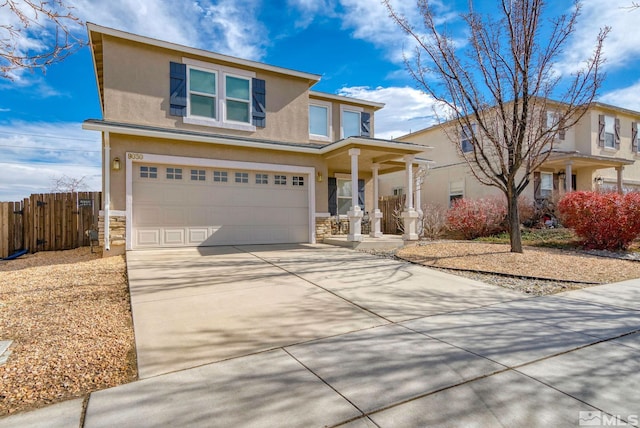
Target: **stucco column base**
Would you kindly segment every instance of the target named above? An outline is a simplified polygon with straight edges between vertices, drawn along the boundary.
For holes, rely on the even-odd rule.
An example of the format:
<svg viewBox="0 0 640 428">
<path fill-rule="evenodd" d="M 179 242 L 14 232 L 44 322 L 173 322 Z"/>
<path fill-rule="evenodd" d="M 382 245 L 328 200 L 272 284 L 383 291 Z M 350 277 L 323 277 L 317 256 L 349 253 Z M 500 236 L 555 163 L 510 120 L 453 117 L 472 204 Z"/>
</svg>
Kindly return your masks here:
<svg viewBox="0 0 640 428">
<path fill-rule="evenodd" d="M 347 213 L 349 221 L 349 233 L 347 237 L 347 241 L 356 241 L 358 242 L 364 240 L 361 231 L 362 219 L 364 214 L 359 206 L 355 206 Z"/>
<path fill-rule="evenodd" d="M 383 216 L 382 212 L 378 208 L 370 214 L 370 224 L 371 222 L 370 234 L 369 236 L 373 238 L 380 238 L 384 235 L 381 231 L 381 220 Z"/>
<path fill-rule="evenodd" d="M 420 239 L 417 232 L 417 226 L 419 214 L 415 209 L 411 208 L 401 213 L 404 223 L 404 233 L 402 236 L 403 240 L 408 241 L 412 241 Z"/>
</svg>

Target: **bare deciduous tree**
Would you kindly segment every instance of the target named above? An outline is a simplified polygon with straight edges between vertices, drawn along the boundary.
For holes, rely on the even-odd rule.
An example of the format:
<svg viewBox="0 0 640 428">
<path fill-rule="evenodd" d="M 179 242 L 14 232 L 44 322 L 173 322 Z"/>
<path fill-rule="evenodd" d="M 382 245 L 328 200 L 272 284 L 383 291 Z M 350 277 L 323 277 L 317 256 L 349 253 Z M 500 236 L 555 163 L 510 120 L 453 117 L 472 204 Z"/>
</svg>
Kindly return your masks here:
<svg viewBox="0 0 640 428">
<path fill-rule="evenodd" d="M 83 176 L 79 178 L 73 177 L 68 176 L 63 174 L 62 176 L 56 177 L 52 177 L 51 180 L 52 183 L 51 192 L 56 193 L 62 193 L 75 192 L 82 191 L 87 189 L 86 176 Z"/>
<path fill-rule="evenodd" d="M 0 0 L 0 12 L 6 17 L 0 25 L 0 77 L 12 80 L 16 71 L 21 70 L 44 70 L 48 66 L 64 59 L 84 45 L 84 41 L 73 33 L 72 26 L 84 24 L 73 13 L 72 8 L 66 5 L 63 0 L 40 1 L 36 0 Z"/>
<path fill-rule="evenodd" d="M 583 68 L 568 77 L 561 76 L 554 66 L 569 38 L 575 30 L 581 4 L 577 0 L 573 12 L 548 20 L 544 14 L 545 0 L 499 0 L 492 16 L 476 13 L 470 0 L 468 12 L 462 15 L 468 34 L 468 45 L 461 49 L 452 36 L 441 30 L 429 0 L 417 0 L 425 27 L 418 30 L 392 8 L 388 0 L 383 0 L 391 16 L 417 43 L 414 58 L 405 60 L 408 70 L 424 91 L 446 106 L 451 114 L 447 135 L 467 162 L 473 174 L 481 183 L 501 189 L 507 199 L 511 252 L 522 252 L 517 199 L 528 185 L 533 171 L 540 167 L 550 155 L 556 137 L 575 124 L 584 114 L 588 105 L 592 102 L 602 82 L 602 45 L 609 29 L 603 28 L 596 39 L 592 56 L 585 59 Z M 548 127 L 548 111 L 553 111 L 552 122 Z M 463 152 L 461 138 L 468 142 Z"/>
</svg>

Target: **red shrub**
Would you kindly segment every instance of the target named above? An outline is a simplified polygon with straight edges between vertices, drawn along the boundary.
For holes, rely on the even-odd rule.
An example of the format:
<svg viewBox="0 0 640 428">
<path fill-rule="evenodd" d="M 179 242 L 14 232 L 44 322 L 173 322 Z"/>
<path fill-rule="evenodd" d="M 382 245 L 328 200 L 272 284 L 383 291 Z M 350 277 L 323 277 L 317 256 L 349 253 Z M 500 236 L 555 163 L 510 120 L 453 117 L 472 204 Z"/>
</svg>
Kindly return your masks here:
<svg viewBox="0 0 640 428">
<path fill-rule="evenodd" d="M 627 248 L 632 241 L 640 234 L 640 193 L 629 193 L 623 196 L 617 193 L 583 192 L 573 192 L 568 194 L 559 202 L 558 206 L 562 223 L 566 226 L 573 229 L 578 236 L 582 238 L 585 248 L 594 249 L 619 250 Z"/>
<path fill-rule="evenodd" d="M 459 199 L 453 202 L 452 206 L 447 213 L 447 225 L 450 230 L 456 232 L 461 233 L 465 239 L 473 239 L 478 237 L 487 236 L 501 232 L 505 230 L 505 219 L 507 211 L 505 202 L 497 198 L 482 198 L 480 199 Z"/>
</svg>

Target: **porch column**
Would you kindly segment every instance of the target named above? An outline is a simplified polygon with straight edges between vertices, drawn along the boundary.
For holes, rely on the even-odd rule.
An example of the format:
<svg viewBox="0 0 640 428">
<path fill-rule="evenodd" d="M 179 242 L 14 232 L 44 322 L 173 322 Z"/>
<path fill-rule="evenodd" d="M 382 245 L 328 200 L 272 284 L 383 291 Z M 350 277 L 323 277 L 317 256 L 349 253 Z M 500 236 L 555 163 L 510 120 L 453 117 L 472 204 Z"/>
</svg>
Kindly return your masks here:
<svg viewBox="0 0 640 428">
<path fill-rule="evenodd" d="M 407 190 L 406 195 L 405 211 L 401 215 L 404 221 L 404 230 L 403 239 L 407 241 L 414 240 L 418 240 L 419 237 L 417 233 L 417 224 L 419 213 L 414 209 L 413 194 L 413 167 L 414 155 L 404 155 L 406 174 L 406 181 L 405 185 Z"/>
<path fill-rule="evenodd" d="M 617 178 L 617 183 L 618 193 L 623 194 L 623 175 L 624 166 L 618 166 L 617 168 L 616 166 Z"/>
<path fill-rule="evenodd" d="M 358 157 L 361 149 L 355 148 L 348 150 L 348 153 L 351 157 L 351 180 L 352 202 L 351 210 L 347 213 L 349 220 L 349 233 L 347 239 L 349 241 L 362 241 L 363 238 L 361 234 L 361 224 L 363 216 L 363 212 L 360 207 L 358 201 Z"/>
<path fill-rule="evenodd" d="M 565 193 L 568 193 L 573 191 L 572 184 L 572 166 L 573 162 L 571 161 L 567 161 L 565 165 Z"/>
<path fill-rule="evenodd" d="M 379 209 L 378 201 L 379 195 L 379 185 L 378 180 L 379 168 L 379 164 L 373 164 L 372 168 L 373 176 L 373 211 L 370 216 L 370 221 L 371 225 L 370 230 L 370 237 L 375 238 L 379 238 L 383 236 L 381 229 L 381 220 L 383 216 L 382 212 Z"/>
<path fill-rule="evenodd" d="M 424 166 L 419 166 L 417 171 L 415 183 L 416 184 L 415 195 L 415 206 L 416 210 L 421 217 L 423 213 L 421 206 L 421 190 L 424 179 L 426 172 Z"/>
</svg>

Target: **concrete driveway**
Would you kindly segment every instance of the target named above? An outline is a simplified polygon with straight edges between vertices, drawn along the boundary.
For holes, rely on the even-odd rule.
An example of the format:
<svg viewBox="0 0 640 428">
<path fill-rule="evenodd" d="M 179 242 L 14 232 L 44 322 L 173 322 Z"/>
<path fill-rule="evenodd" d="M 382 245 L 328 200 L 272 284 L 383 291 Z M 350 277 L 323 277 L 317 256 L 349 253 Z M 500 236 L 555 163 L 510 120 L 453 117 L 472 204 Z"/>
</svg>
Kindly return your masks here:
<svg viewBox="0 0 640 428">
<path fill-rule="evenodd" d="M 0 428 L 16 426 L 71 427 L 106 427 L 118 426 L 305 427 L 519 427 L 639 426 L 640 405 L 640 279 L 554 295 L 533 298 L 421 267 L 337 248 L 318 246 L 260 246 L 250 247 L 136 252 L 128 254 L 135 326 L 141 372 L 146 379 L 91 394 L 87 405 L 79 398 L 32 412 L 0 419 Z"/>
<path fill-rule="evenodd" d="M 411 319 L 523 298 L 521 294 L 416 266 L 352 251 L 328 246 L 261 245 L 257 246 L 195 248 L 132 252 L 128 253 L 127 260 L 140 377 L 145 378 L 230 358 Z"/>
</svg>

